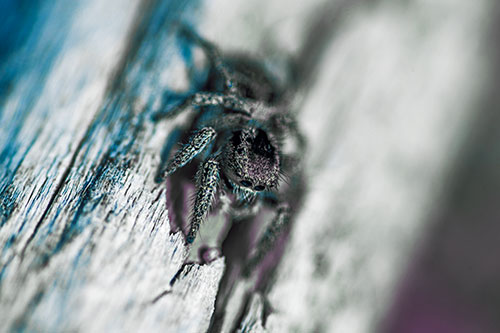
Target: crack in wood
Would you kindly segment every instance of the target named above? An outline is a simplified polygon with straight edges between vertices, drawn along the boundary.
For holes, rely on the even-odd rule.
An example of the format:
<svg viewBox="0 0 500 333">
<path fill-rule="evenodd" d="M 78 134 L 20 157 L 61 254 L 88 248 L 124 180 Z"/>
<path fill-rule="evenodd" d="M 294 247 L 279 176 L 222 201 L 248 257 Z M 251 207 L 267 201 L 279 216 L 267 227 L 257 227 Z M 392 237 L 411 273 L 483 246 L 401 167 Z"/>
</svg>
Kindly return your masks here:
<svg viewBox="0 0 500 333">
<path fill-rule="evenodd" d="M 74 153 L 72 155 L 70 161 L 68 165 L 65 169 L 62 175 L 60 180 L 57 185 L 45 209 L 42 213 L 39 219 L 36 223 L 33 231 L 28 238 L 25 245 L 21 251 L 20 255 L 22 259 L 23 258 L 27 249 L 31 244 L 43 222 L 63 187 L 66 182 L 71 170 L 75 163 L 77 157 L 87 138 L 90 133 L 91 125 L 89 127 L 83 136 L 79 141 Z"/>
</svg>

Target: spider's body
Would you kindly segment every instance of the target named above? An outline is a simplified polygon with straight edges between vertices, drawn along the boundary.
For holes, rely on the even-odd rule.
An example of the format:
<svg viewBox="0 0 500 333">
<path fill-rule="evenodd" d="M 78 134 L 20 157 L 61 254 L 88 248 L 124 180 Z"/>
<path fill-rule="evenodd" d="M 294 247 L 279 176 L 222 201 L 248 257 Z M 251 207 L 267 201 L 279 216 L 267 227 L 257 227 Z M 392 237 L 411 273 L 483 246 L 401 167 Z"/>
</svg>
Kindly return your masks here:
<svg viewBox="0 0 500 333">
<path fill-rule="evenodd" d="M 196 180 L 196 194 L 190 221 L 190 228 L 185 240 L 189 243 L 193 242 L 200 226 L 215 202 L 222 203 L 233 216 L 247 216 L 255 213 L 260 205 L 264 203 L 277 209 L 277 214 L 258 244 L 256 253 L 250 266 L 257 264 L 269 249 L 273 241 L 286 227 L 290 218 L 291 207 L 289 201 L 290 192 L 293 192 L 293 182 L 281 186 L 282 175 L 293 178 L 293 173 L 297 170 L 304 144 L 282 90 L 278 88 L 275 80 L 263 68 L 260 64 L 250 59 L 241 57 L 222 57 L 214 46 L 191 32 L 187 32 L 189 37 L 199 44 L 206 53 L 212 65 L 204 91 L 193 94 L 175 109 L 170 111 L 166 116 L 172 116 L 192 105 L 199 110 L 194 116 L 190 130 L 191 135 L 187 143 L 178 150 L 167 165 L 165 174 L 170 175 L 194 159 L 200 159 Z M 291 141 L 295 151 L 287 151 L 283 149 L 287 141 Z"/>
</svg>

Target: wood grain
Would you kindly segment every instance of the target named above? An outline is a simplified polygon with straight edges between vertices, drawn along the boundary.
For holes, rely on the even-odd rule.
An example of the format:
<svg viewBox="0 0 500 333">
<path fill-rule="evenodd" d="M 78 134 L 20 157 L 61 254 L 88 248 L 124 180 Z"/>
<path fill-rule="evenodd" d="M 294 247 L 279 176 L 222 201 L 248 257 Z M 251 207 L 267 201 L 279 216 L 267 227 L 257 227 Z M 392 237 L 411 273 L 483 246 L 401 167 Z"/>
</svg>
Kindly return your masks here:
<svg viewBox="0 0 500 333">
<path fill-rule="evenodd" d="M 225 51 L 245 52 L 265 60 L 277 72 L 290 61 L 296 61 L 302 79 L 294 105 L 308 141 L 306 158 L 308 191 L 280 264 L 265 290 L 254 291 L 254 280 L 238 280 L 228 293 L 219 330 L 250 332 L 325 331 L 364 332 L 374 330 L 391 301 L 395 284 L 425 230 L 427 217 L 436 207 L 458 154 L 461 138 L 471 116 L 471 106 L 483 81 L 476 59 L 480 59 L 484 29 L 480 22 L 487 17 L 487 1 L 459 4 L 449 1 L 396 4 L 380 1 L 369 5 L 361 1 L 317 1 L 290 3 L 283 0 L 242 2 L 216 1 L 88 1 L 77 4 L 60 0 L 19 13 L 19 22 L 29 22 L 12 37 L 0 69 L 0 292 L 0 331 L 131 331 L 203 332 L 213 327 L 216 298 L 226 265 L 224 256 L 208 264 L 185 264 L 190 254 L 180 233 L 170 233 L 164 183 L 154 183 L 167 136 L 181 120 L 154 123 L 150 116 L 166 107 L 164 93 L 188 89 L 186 54 L 174 35 L 179 21 L 187 22 Z M 204 225 L 200 234 L 210 235 L 210 225 Z"/>
</svg>

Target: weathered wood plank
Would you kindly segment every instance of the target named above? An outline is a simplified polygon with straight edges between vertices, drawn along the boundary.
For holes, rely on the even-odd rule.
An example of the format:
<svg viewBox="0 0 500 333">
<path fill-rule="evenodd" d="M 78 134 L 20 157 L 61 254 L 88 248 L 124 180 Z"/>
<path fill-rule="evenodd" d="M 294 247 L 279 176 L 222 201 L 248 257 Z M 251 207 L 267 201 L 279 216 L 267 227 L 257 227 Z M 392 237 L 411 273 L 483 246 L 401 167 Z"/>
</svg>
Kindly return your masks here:
<svg viewBox="0 0 500 333">
<path fill-rule="evenodd" d="M 27 116 L 20 124 L 19 137 L 25 138 L 23 131 L 37 135 L 17 170 L 5 169 L 16 174 L 6 193 L 18 194 L 16 198 L 1 197 L 15 202 L 15 207 L 7 213 L 0 235 L 2 240 L 1 321 L 6 328 L 50 331 L 85 330 L 129 330 L 151 326 L 157 330 L 176 321 L 179 328 L 188 326 L 189 330 L 203 331 L 208 326 L 218 281 L 223 268 L 221 260 L 205 267 L 196 267 L 187 272 L 172 291 L 172 295 L 180 294 L 187 300 L 196 300 L 200 307 L 182 317 L 168 317 L 162 305 L 165 301 L 157 297 L 169 289 L 169 282 L 181 267 L 187 255 L 180 235 L 170 236 L 165 203 L 162 194 L 163 187 L 154 183 L 154 173 L 159 162 L 159 153 L 168 130 L 168 124 L 159 126 L 157 132 L 149 118 L 168 82 L 161 78 L 162 73 L 171 72 L 175 64 L 176 45 L 172 43 L 171 25 L 193 3 L 185 2 L 168 4 L 151 1 L 142 3 L 90 2 L 80 6 L 57 4 L 63 12 L 52 9 L 50 17 L 40 24 L 43 29 L 55 29 L 60 23 L 57 18 L 69 11 L 74 12 L 63 35 L 56 45 L 62 47 L 54 51 L 53 63 L 44 74 L 45 84 L 26 110 Z M 4 124 L 9 123 L 9 114 L 15 114 L 15 96 L 12 92 L 3 111 Z M 171 296 L 176 307 L 180 296 Z M 12 138 L 7 138 L 5 145 L 12 145 Z M 34 65 L 33 74 L 38 74 L 39 68 Z M 109 13 L 114 15 L 110 26 Z M 25 97 L 20 90 L 18 99 Z"/>
<path fill-rule="evenodd" d="M 39 6 L 33 16 L 31 36 L 0 71 L 9 74 L 8 89 L 1 92 L 0 133 L 0 316 L 1 328 L 49 331 L 173 331 L 200 332 L 208 330 L 225 264 L 222 258 L 205 265 L 183 265 L 189 255 L 180 234 L 170 234 L 163 184 L 155 184 L 154 178 L 165 141 L 176 122 L 152 123 L 149 116 L 162 108 L 164 91 L 186 89 L 185 63 L 190 61 L 174 36 L 177 21 L 196 22 L 197 30 L 224 50 L 248 52 L 271 62 L 276 70 L 292 58 L 299 62 L 304 84 L 295 104 L 308 141 L 308 197 L 296 222 L 279 269 L 263 293 L 252 293 L 253 281 L 236 281 L 229 295 L 220 329 L 248 331 L 371 331 L 388 305 L 394 284 L 409 252 L 425 228 L 425 218 L 436 202 L 469 115 L 470 104 L 482 79 L 474 65 L 480 54 L 481 20 L 488 16 L 486 1 L 462 4 L 450 1 L 393 5 L 382 1 L 368 6 L 364 2 L 322 1 L 289 3 L 283 0 L 242 2 L 212 1 L 203 5 L 197 1 L 130 1 L 125 4 L 121 1 L 91 1 L 76 5 L 61 1 Z"/>
<path fill-rule="evenodd" d="M 483 83 L 484 73 L 478 64 L 482 58 L 486 31 L 481 23 L 487 20 L 489 5 L 486 1 L 460 4 L 454 1 L 424 2 L 396 5 L 388 2 L 351 12 L 327 51 L 320 66 L 322 70 L 301 109 L 300 117 L 309 140 L 308 168 L 310 192 L 292 233 L 291 239 L 268 299 L 275 309 L 267 318 L 265 328 L 272 332 L 375 332 L 380 320 L 391 304 L 395 286 L 400 275 L 410 262 L 411 254 L 428 229 L 427 220 L 430 214 L 438 209 L 456 159 L 474 112 L 475 102 Z M 245 318 L 246 327 L 259 327 L 259 318 Z M 260 302 L 254 299 L 251 308 L 254 313 Z"/>
</svg>

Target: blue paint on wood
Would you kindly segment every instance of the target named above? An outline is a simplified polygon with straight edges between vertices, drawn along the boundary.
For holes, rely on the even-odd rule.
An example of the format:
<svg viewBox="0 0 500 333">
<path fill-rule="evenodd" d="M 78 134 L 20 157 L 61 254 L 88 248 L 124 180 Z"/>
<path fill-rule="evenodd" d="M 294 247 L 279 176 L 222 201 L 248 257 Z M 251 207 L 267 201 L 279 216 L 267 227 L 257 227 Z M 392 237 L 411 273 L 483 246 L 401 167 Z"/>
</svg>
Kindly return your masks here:
<svg viewBox="0 0 500 333">
<path fill-rule="evenodd" d="M 169 63 L 168 59 L 174 54 L 182 56 L 188 68 L 192 66 L 191 46 L 177 37 L 176 28 L 179 21 L 194 21 L 199 0 L 187 1 L 156 1 L 151 4 L 149 12 L 145 13 L 135 33 L 129 41 L 129 47 L 114 82 L 110 86 L 101 109 L 89 127 L 76 153 L 75 162 L 67 176 L 80 178 L 75 189 L 64 183 L 59 186 L 53 179 L 64 170 L 57 170 L 56 159 L 50 169 L 56 171 L 37 176 L 46 178 L 40 191 L 31 194 L 31 209 L 55 190 L 54 200 L 41 220 L 32 241 L 37 249 L 49 249 L 49 251 L 37 254 L 32 266 L 39 268 L 48 264 L 54 254 L 61 252 L 68 243 L 93 223 L 89 214 L 99 205 L 106 201 L 108 195 L 118 188 L 125 186 L 123 178 L 127 171 L 133 167 L 142 144 L 138 140 L 146 122 L 150 121 L 153 110 L 153 103 L 157 96 L 176 96 L 173 92 L 160 85 L 156 79 L 157 72 Z M 12 26 L 26 26 L 25 30 L 19 32 L 0 55 L 0 132 L 0 228 L 7 222 L 18 223 L 17 233 L 12 235 L 5 244 L 0 245 L 3 258 L 21 233 L 26 232 L 28 224 L 38 222 L 25 219 L 9 220 L 22 189 L 16 188 L 13 181 L 26 156 L 38 138 L 50 109 L 47 105 L 37 105 L 51 69 L 68 44 L 67 35 L 73 16 L 78 11 L 77 2 L 58 1 L 38 2 Z M 82 282 L 78 272 L 88 264 L 88 247 L 83 246 L 72 261 L 71 274 L 54 281 L 51 288 L 56 289 L 63 285 L 69 290 Z M 28 322 L 32 314 L 45 296 L 44 291 L 40 291 L 31 300 L 23 316 L 12 329 L 22 331 L 29 328 Z M 71 206 L 72 218 L 64 222 L 64 230 L 55 244 L 48 244 L 49 237 L 61 221 L 62 211 Z M 29 137 L 19 137 L 27 118 L 35 113 L 42 121 Z M 17 93 L 23 96 L 12 117 L 7 119 L 2 107 Z M 60 317 L 67 313 L 68 295 L 64 295 L 54 316 Z M 203 73 L 195 73 L 192 77 L 190 91 L 199 90 L 199 82 L 204 82 Z M 142 96 L 148 101 L 143 111 L 132 110 L 136 96 Z M 0 284 L 7 271 L 14 256 L 9 254 L 0 270 Z M 61 195 L 70 191 L 76 194 L 65 200 L 59 200 Z M 122 208 L 115 204 L 105 209 L 115 211 Z M 96 147 L 99 151 L 98 156 L 94 158 Z M 90 167 L 90 172 L 82 173 Z"/>
<path fill-rule="evenodd" d="M 134 160 L 139 152 L 135 150 L 136 139 L 144 128 L 144 123 L 151 120 L 152 102 L 140 113 L 131 108 L 137 95 L 145 96 L 145 89 L 161 94 L 166 89 L 151 79 L 159 69 L 160 60 L 168 64 L 169 52 L 178 52 L 172 41 L 176 39 L 176 25 L 180 18 L 187 20 L 192 16 L 192 9 L 197 5 L 197 1 L 185 1 L 183 2 L 159 2 L 143 17 L 136 35 L 132 36 L 122 71 L 118 74 L 106 100 L 87 132 L 79 153 L 87 162 L 91 163 L 91 172 L 85 175 L 77 190 L 77 194 L 72 204 L 73 218 L 65 225 L 64 230 L 51 255 L 61 251 L 65 245 L 92 223 L 88 215 L 100 204 L 115 187 L 123 186 L 122 180 L 127 170 L 134 166 Z M 43 234 L 37 236 L 39 242 L 43 243 L 54 227 L 58 217 L 65 205 L 52 206 L 54 217 L 43 230 Z M 89 154 L 103 133 L 107 133 L 104 143 L 96 160 L 88 162 Z M 83 166 L 75 166 L 77 173 Z M 151 95 L 151 102 L 155 96 Z"/>
<path fill-rule="evenodd" d="M 159 70 L 167 66 L 172 55 L 180 53 L 188 66 L 192 65 L 192 56 L 186 43 L 179 41 L 176 31 L 180 21 L 194 21 L 200 1 L 153 1 L 129 41 L 129 47 L 121 64 L 117 58 L 117 74 L 107 93 L 103 106 L 89 127 L 76 153 L 74 161 L 82 161 L 80 165 L 73 165 L 67 176 L 74 177 L 81 174 L 84 167 L 90 165 L 90 172 L 84 174 L 74 190 L 62 181 L 60 186 L 54 182 L 56 176 L 62 172 L 55 163 L 61 160 L 57 157 L 48 173 L 35 176 L 46 178 L 39 192 L 32 193 L 28 211 L 56 191 L 40 221 L 31 240 L 37 248 L 51 249 L 51 251 L 37 254 L 34 265 L 40 267 L 47 264 L 52 255 L 59 252 L 77 235 L 93 222 L 89 215 L 114 189 L 124 186 L 123 178 L 128 169 L 132 168 L 141 145 L 136 140 L 144 129 L 144 123 L 150 121 L 155 97 L 173 93 L 160 85 L 156 79 Z M 12 235 L 7 243 L 0 247 L 3 255 L 13 245 L 20 234 L 26 231 L 28 223 L 38 223 L 25 218 L 9 221 L 22 189 L 16 188 L 13 181 L 26 156 L 37 140 L 40 132 L 46 125 L 44 121 L 51 110 L 50 106 L 38 104 L 50 71 L 63 53 L 66 46 L 79 41 L 67 41 L 68 32 L 74 16 L 81 4 L 61 0 L 45 2 L 33 2 L 27 11 L 16 15 L 15 24 L 11 22 L 0 32 L 0 36 L 16 29 L 20 29 L 11 39 L 3 43 L 0 58 L 0 157 L 0 228 L 7 222 L 18 223 L 17 233 Z M 59 221 L 61 214 L 69 205 L 74 215 L 65 224 L 61 237 L 55 244 L 46 244 Z M 19 137 L 27 118 L 32 115 L 41 120 L 38 128 L 33 129 L 28 137 Z M 148 102 L 145 109 L 139 113 L 131 108 L 137 95 L 145 97 Z M 18 94 L 22 97 L 14 112 L 5 113 L 4 106 Z M 0 269 L 0 283 L 13 257 L 11 252 Z M 96 159 L 90 154 L 104 138 L 104 142 Z M 60 195 L 69 191 L 76 193 L 71 198 L 59 201 Z M 75 259 L 75 267 L 84 265 L 85 261 Z M 114 205 L 113 210 L 121 209 Z M 11 0 L 9 6 L 15 6 Z"/>
<path fill-rule="evenodd" d="M 41 10 L 42 2 L 38 0 L 3 0 L 0 4 L 0 96 L 0 106 L 4 100 L 6 93 L 11 85 L 20 69 L 7 63 L 7 59 L 11 58 L 14 52 L 23 46 L 36 26 L 37 19 Z"/>
<path fill-rule="evenodd" d="M 182 92 L 179 92 L 167 89 L 161 94 L 162 98 L 161 107 L 159 111 L 152 115 L 153 118 L 160 118 L 164 115 L 166 115 L 177 106 L 178 106 L 193 94 L 201 90 L 208 78 L 208 66 L 197 70 L 194 64 L 193 54 L 192 50 L 194 45 L 192 41 L 182 34 L 178 33 L 175 36 L 175 42 L 178 51 L 184 62 L 189 75 L 189 86 L 187 90 Z M 183 23 L 187 25 L 187 21 Z"/>
<path fill-rule="evenodd" d="M 3 1 L 1 15 L 9 17 L 2 21 L 0 32 L 1 45 L 0 50 L 0 221 L 0 227 L 7 221 L 14 207 L 18 195 L 20 191 L 12 188 L 11 184 L 21 164 L 37 139 L 43 125 L 42 123 L 27 136 L 20 137 L 26 118 L 33 112 L 39 112 L 38 118 L 43 119 L 50 110 L 48 107 L 35 108 L 43 90 L 48 74 L 64 46 L 65 41 L 74 12 L 77 7 L 75 3 L 70 3 L 63 1 L 56 2 L 20 1 Z M 5 109 L 8 99 L 16 96 L 21 96 L 10 118 L 6 114 Z"/>
</svg>

